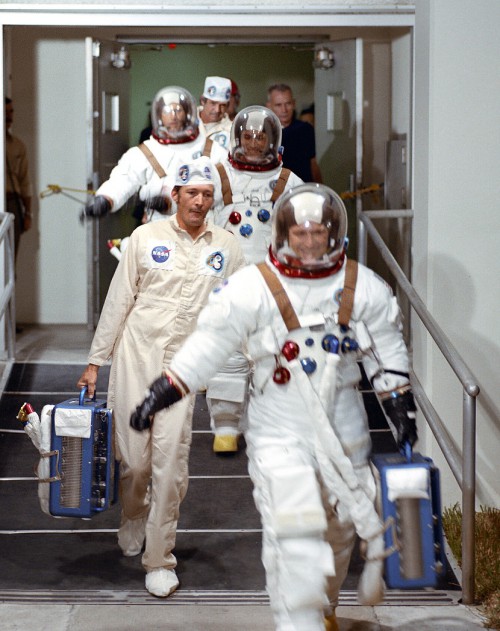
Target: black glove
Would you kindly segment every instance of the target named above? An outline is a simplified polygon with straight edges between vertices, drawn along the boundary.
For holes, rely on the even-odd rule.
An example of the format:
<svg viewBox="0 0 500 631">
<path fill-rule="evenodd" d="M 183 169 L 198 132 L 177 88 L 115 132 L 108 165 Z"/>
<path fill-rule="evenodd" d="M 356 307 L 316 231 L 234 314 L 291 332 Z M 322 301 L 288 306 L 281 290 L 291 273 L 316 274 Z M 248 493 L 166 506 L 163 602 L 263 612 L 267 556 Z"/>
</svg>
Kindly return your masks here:
<svg viewBox="0 0 500 631">
<path fill-rule="evenodd" d="M 155 211 L 161 214 L 166 215 L 168 214 L 171 208 L 171 199 L 165 196 L 159 195 L 147 199 L 145 203 L 145 208 L 146 212 L 151 211 Z"/>
<path fill-rule="evenodd" d="M 106 215 L 111 209 L 112 205 L 110 201 L 105 197 L 101 195 L 97 195 L 91 203 L 86 206 L 81 216 L 92 217 L 100 217 Z"/>
<path fill-rule="evenodd" d="M 130 426 L 137 431 L 142 431 L 150 427 L 151 423 L 150 418 L 153 414 L 162 409 L 170 406 L 178 401 L 182 398 L 181 394 L 168 377 L 162 375 L 150 385 L 145 398 L 132 414 L 130 418 Z"/>
<path fill-rule="evenodd" d="M 418 439 L 415 418 L 416 408 L 412 392 L 408 390 L 395 397 L 391 397 L 381 401 L 386 413 L 394 425 L 397 431 L 397 440 L 398 448 L 402 449 L 407 441 L 412 447 Z"/>
</svg>

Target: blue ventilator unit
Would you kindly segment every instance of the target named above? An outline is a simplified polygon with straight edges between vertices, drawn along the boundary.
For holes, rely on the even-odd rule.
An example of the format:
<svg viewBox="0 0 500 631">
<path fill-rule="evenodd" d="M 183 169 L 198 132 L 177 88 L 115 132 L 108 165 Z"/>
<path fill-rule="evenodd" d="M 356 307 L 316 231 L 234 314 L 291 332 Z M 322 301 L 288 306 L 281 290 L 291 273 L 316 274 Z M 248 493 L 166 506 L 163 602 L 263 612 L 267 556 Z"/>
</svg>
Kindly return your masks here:
<svg viewBox="0 0 500 631">
<path fill-rule="evenodd" d="M 85 397 L 86 388 L 83 388 L 79 396 L 55 405 L 52 411 L 50 471 L 51 478 L 49 502 L 50 514 L 54 516 L 88 518 L 107 509 L 117 500 L 118 464 L 113 455 L 112 411 L 106 408 L 106 401 L 94 398 L 90 399 Z"/>
<path fill-rule="evenodd" d="M 388 587 L 398 589 L 415 589 L 427 587 L 436 587 L 439 576 L 445 572 L 445 558 L 441 511 L 440 482 L 439 471 L 430 459 L 418 453 L 412 453 L 409 445 L 405 455 L 396 453 L 376 455 L 372 456 L 372 463 L 379 490 L 379 511 L 384 522 L 390 521 L 393 525 L 387 528 L 384 534 L 386 550 L 395 549 L 385 560 L 385 580 Z"/>
</svg>

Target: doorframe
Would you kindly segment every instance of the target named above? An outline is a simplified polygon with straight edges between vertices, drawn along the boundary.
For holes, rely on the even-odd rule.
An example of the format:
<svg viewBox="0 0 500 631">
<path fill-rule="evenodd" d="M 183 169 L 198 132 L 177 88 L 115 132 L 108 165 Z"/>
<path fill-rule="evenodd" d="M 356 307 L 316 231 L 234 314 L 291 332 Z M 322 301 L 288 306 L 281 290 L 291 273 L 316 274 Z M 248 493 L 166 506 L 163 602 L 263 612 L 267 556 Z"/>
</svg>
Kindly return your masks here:
<svg viewBox="0 0 500 631">
<path fill-rule="evenodd" d="M 245 33 L 254 28 L 259 30 L 245 41 L 250 42 L 254 39 L 260 43 L 268 36 L 270 44 L 276 41 L 276 30 L 282 30 L 286 37 L 288 28 L 316 28 L 327 29 L 337 27 L 415 27 L 415 7 L 413 3 L 406 6 L 388 4 L 387 8 L 372 9 L 368 6 L 354 11 L 340 4 L 330 10 L 327 6 L 301 9 L 294 6 L 281 5 L 243 8 L 239 9 L 222 5 L 211 6 L 209 11 L 180 6 L 167 12 L 153 5 L 140 9 L 125 7 L 117 10 L 101 5 L 80 5 L 75 2 L 75 6 L 56 7 L 39 3 L 21 4 L 11 3 L 0 6 L 0 47 L 3 53 L 0 63 L 0 98 L 4 101 L 10 58 L 6 45 L 5 27 L 20 26 L 85 27 L 95 30 L 101 27 L 150 27 L 156 30 L 163 27 L 185 27 L 188 33 L 193 27 L 216 28 L 227 38 L 227 28 Z M 0 117 L 0 147 L 5 152 L 5 135 L 4 117 Z M 4 173 L 0 172 L 0 199 L 5 195 Z M 271 28 L 272 16 L 279 17 L 280 28 Z M 265 33 L 266 26 L 269 30 L 269 35 Z M 211 40 L 213 33 L 206 38 Z"/>
<path fill-rule="evenodd" d="M 91 37 L 85 37 L 85 46 L 86 102 L 86 160 L 87 186 L 88 190 L 94 190 L 96 185 L 94 178 L 94 145 L 93 134 L 94 90 L 94 39 Z M 95 302 L 96 284 L 99 276 L 96 272 L 95 250 L 95 246 L 98 236 L 98 222 L 90 221 L 86 221 L 86 255 L 87 259 L 86 263 L 87 275 L 87 328 L 90 330 L 94 328 L 95 322 Z M 90 195 L 87 200 L 90 201 Z"/>
<path fill-rule="evenodd" d="M 19 4 L 15 3 L 4 4 L 0 9 L 0 25 L 67 26 L 79 26 L 95 28 L 99 26 L 142 27 L 189 27 L 218 27 L 226 33 L 227 28 L 255 27 L 259 29 L 259 38 L 263 37 L 262 28 L 271 27 L 272 16 L 279 16 L 280 28 L 298 27 L 303 29 L 309 27 L 387 27 L 414 26 L 415 4 L 396 5 L 389 1 L 386 8 L 381 8 L 380 3 L 374 8 L 366 7 L 355 9 L 349 8 L 350 3 L 343 6 L 338 4 L 331 8 L 327 5 L 303 8 L 281 4 L 256 6 L 237 8 L 224 5 L 207 5 L 205 11 L 198 5 L 192 8 L 179 4 L 179 8 L 171 7 L 167 12 L 160 4 L 141 7 L 125 5 L 120 9 L 112 9 L 106 5 L 81 5 L 75 2 L 73 7 L 70 2 L 63 6 L 46 3 Z"/>
<path fill-rule="evenodd" d="M 159 29 L 185 28 L 187 37 L 192 29 L 198 27 L 197 36 L 206 31 L 208 41 L 234 39 L 245 36 L 245 44 L 262 43 L 268 38 L 270 44 L 276 42 L 277 32 L 282 34 L 280 41 L 294 42 L 297 38 L 308 39 L 307 29 L 319 29 L 324 37 L 328 37 L 328 30 L 335 28 L 403 27 L 413 29 L 415 25 L 415 9 L 413 4 L 396 8 L 391 4 L 385 9 L 372 9 L 368 7 L 357 11 L 338 5 L 332 9 L 326 6 L 300 10 L 295 6 L 266 6 L 241 9 L 225 6 L 217 6 L 204 10 L 182 7 L 166 12 L 159 6 L 140 8 L 123 7 L 117 10 L 101 5 L 58 6 L 38 3 L 26 4 L 9 3 L 0 6 L 0 47 L 4 53 L 0 62 L 0 99 L 5 96 L 9 78 L 9 69 L 12 57 L 9 48 L 9 31 L 5 28 L 18 26 L 51 27 L 85 27 L 87 35 L 97 39 L 103 36 L 99 31 L 108 27 L 134 29 L 148 28 L 157 34 Z M 0 117 L 0 142 L 5 153 L 5 132 L 4 117 Z M 0 169 L 0 200 L 5 196 L 4 172 Z M 89 322 L 93 321 L 93 299 L 87 298 Z M 93 255 L 88 251 L 87 268 L 94 266 Z M 358 143 L 362 143 L 362 129 L 359 125 L 359 136 Z M 92 235 L 87 233 L 88 243 L 92 244 Z M 271 27 L 272 23 L 279 23 L 280 27 Z M 358 152 L 360 159 L 363 152 Z M 362 163 L 357 170 L 359 174 Z M 87 134 L 93 133 L 88 129 Z"/>
<path fill-rule="evenodd" d="M 321 28 L 326 29 L 337 27 L 406 27 L 415 28 L 415 4 L 397 7 L 388 3 L 387 8 L 372 9 L 368 6 L 354 11 L 339 4 L 335 8 L 313 7 L 300 10 L 296 6 L 276 5 L 240 9 L 220 5 L 211 6 L 210 10 L 202 10 L 183 6 L 167 12 L 153 5 L 139 9 L 125 6 L 119 10 L 100 5 L 80 5 L 75 2 L 75 6 L 56 7 L 39 3 L 21 4 L 11 3 L 0 6 L 0 47 L 4 53 L 0 62 L 0 97 L 3 101 L 7 84 L 10 55 L 6 47 L 5 27 L 21 26 L 84 27 L 94 30 L 104 27 L 150 27 L 156 30 L 162 28 L 185 27 L 187 35 L 193 27 L 218 28 L 227 40 L 227 28 L 243 33 L 258 28 L 258 32 L 251 34 L 245 42 L 257 41 L 261 44 L 264 37 L 269 37 L 269 43 L 276 42 L 276 30 L 283 30 L 283 35 L 288 36 L 287 29 Z M 4 126 L 4 117 L 0 117 L 0 147 L 5 153 Z M 4 173 L 0 172 L 0 198 L 4 198 L 5 190 Z M 278 17 L 280 28 L 269 27 L 273 16 Z M 214 37 L 212 31 L 206 38 L 210 40 Z"/>
</svg>

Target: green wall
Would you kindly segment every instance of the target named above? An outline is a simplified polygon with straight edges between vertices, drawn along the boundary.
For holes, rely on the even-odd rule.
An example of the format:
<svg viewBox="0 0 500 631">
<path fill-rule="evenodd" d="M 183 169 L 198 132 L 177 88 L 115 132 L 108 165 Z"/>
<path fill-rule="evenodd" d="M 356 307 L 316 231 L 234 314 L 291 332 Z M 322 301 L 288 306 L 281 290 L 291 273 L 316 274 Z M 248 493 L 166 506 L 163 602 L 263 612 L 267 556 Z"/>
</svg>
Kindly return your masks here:
<svg viewBox="0 0 500 631">
<path fill-rule="evenodd" d="M 238 84 L 241 95 L 240 109 L 253 104 L 265 104 L 268 85 L 279 82 L 288 83 L 293 89 L 298 111 L 312 103 L 314 94 L 314 71 L 312 65 L 313 51 L 304 48 L 296 49 L 290 46 L 277 46 L 191 45 L 178 44 L 175 48 L 147 49 L 143 46 L 130 47 L 131 66 L 130 145 L 137 144 L 141 130 L 147 125 L 150 103 L 158 90 L 169 85 L 178 85 L 190 91 L 197 102 L 203 90 L 205 77 L 211 75 L 226 76 L 233 79 Z"/>
</svg>

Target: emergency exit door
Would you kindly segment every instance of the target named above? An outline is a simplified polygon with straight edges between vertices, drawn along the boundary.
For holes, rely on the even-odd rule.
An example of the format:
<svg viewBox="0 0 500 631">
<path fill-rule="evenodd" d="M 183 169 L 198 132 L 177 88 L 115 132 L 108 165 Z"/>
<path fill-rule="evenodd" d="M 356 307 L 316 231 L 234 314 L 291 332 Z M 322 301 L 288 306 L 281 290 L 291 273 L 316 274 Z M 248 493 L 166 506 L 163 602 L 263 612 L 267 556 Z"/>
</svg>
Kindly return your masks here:
<svg viewBox="0 0 500 631">
<path fill-rule="evenodd" d="M 126 48 L 118 44 L 86 38 L 87 88 L 87 156 L 88 188 L 95 191 L 101 183 L 107 179 L 112 169 L 129 146 L 129 107 L 130 77 L 128 55 Z M 89 328 L 95 328 L 112 277 L 118 261 L 108 253 L 107 240 L 122 238 L 129 235 L 136 225 L 131 213 L 135 202 L 135 198 L 119 210 L 103 218 L 87 220 L 87 319 Z"/>
<path fill-rule="evenodd" d="M 314 47 L 322 53 L 315 56 L 326 60 L 322 67 L 315 67 L 315 118 L 317 159 L 320 166 L 324 183 L 340 194 L 360 188 L 362 183 L 363 145 L 362 141 L 363 127 L 362 113 L 363 93 L 363 42 L 360 38 L 331 42 Z M 356 256 L 356 201 L 346 201 L 349 229 L 349 255 Z M 328 62 L 328 51 L 331 57 Z"/>
</svg>

